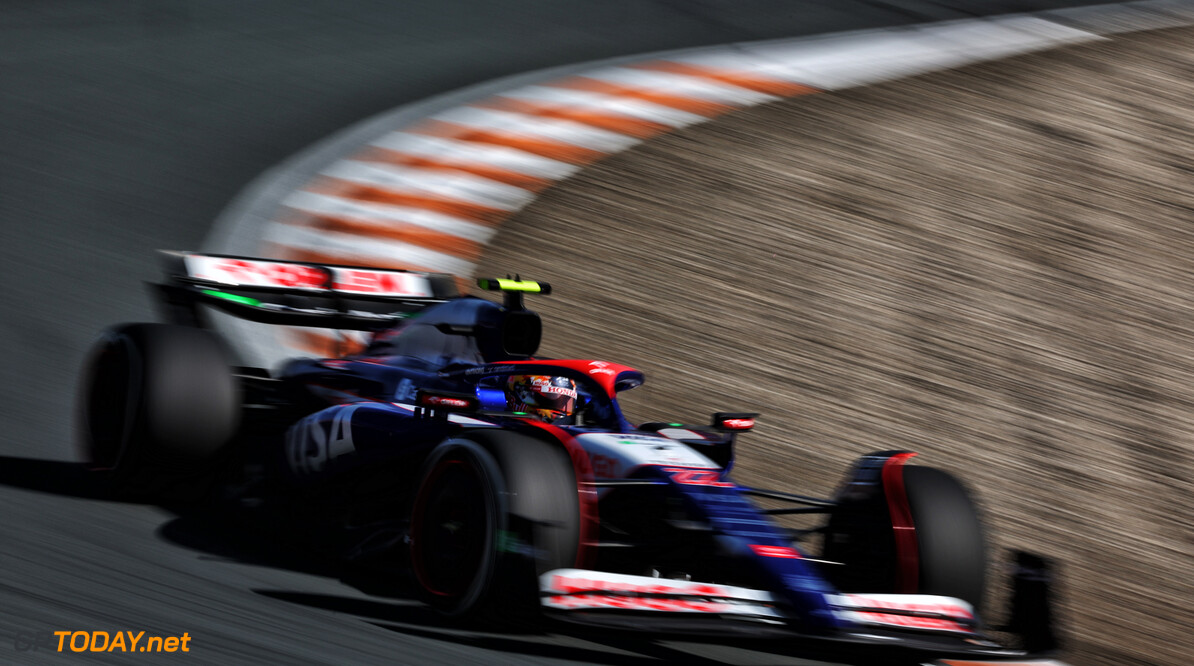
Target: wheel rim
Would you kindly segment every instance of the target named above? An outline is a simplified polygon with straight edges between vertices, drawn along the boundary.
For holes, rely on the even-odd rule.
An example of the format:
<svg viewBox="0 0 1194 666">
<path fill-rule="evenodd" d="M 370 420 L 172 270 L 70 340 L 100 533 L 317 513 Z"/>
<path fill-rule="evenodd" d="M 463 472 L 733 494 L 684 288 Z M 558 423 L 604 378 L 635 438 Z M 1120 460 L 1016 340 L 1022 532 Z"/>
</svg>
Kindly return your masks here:
<svg viewBox="0 0 1194 666">
<path fill-rule="evenodd" d="M 458 458 L 448 458 L 438 462 L 429 475 L 416 502 L 412 531 L 414 569 L 420 583 L 428 592 L 448 602 L 468 597 L 484 574 L 490 554 L 495 519 L 494 508 L 488 496 L 486 481 L 474 462 Z"/>
</svg>

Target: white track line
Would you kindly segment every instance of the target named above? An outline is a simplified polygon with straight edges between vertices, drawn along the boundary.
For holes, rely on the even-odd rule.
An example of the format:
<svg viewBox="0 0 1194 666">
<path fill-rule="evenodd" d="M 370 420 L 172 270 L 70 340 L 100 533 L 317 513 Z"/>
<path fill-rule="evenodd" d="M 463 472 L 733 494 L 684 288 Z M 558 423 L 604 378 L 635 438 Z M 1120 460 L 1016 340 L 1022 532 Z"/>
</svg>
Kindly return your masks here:
<svg viewBox="0 0 1194 666">
<path fill-rule="evenodd" d="M 834 90 L 865 85 L 1063 45 L 1101 39 L 1098 35 L 1033 17 L 1012 17 L 999 20 L 954 22 L 912 30 L 874 35 L 851 43 L 831 38 L 798 42 L 781 42 L 747 46 L 735 60 L 745 57 L 765 64 L 754 71 L 827 90 Z M 688 61 L 697 64 L 713 65 L 718 63 L 715 53 Z"/>
</svg>

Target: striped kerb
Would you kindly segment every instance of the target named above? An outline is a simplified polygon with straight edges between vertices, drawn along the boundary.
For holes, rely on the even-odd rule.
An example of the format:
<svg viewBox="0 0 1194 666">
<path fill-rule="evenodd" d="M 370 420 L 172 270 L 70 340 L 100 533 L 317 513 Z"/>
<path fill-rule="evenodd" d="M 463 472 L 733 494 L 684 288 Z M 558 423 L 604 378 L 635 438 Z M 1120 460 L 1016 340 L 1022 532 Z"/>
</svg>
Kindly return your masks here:
<svg viewBox="0 0 1194 666">
<path fill-rule="evenodd" d="M 522 87 L 441 112 L 413 125 L 390 132 L 327 166 L 318 176 L 285 198 L 281 212 L 271 221 L 263 239 L 262 253 L 284 259 L 449 272 L 468 277 L 502 221 L 528 205 L 540 192 L 588 164 L 657 136 L 737 109 L 815 91 L 811 86 L 762 73 L 669 60 L 657 60 L 589 71 L 584 74 Z M 322 355 L 359 350 L 359 339 L 335 341 L 324 332 L 294 331 L 287 343 L 302 351 Z"/>
<path fill-rule="evenodd" d="M 1101 39 L 1098 33 L 1137 28 L 1156 27 L 1154 13 L 1143 8 L 1112 10 L 1094 8 L 1053 21 L 1050 15 L 1013 15 L 853 33 L 719 46 L 570 69 L 570 75 L 525 76 L 511 88 L 470 98 L 462 93 L 459 106 L 445 106 L 421 119 L 378 129 L 343 151 L 297 190 L 289 190 L 272 215 L 245 216 L 261 255 L 287 259 L 426 270 L 471 276 L 484 248 L 503 221 L 530 203 L 540 192 L 591 163 L 655 137 L 742 108 L 813 92 L 840 90 L 1068 44 Z M 294 351 L 324 354 L 336 348 L 322 333 L 307 331 L 282 342 Z M 1173 15 L 1165 23 L 1185 24 L 1190 17 Z M 1082 30 L 1083 17 L 1097 29 Z"/>
</svg>

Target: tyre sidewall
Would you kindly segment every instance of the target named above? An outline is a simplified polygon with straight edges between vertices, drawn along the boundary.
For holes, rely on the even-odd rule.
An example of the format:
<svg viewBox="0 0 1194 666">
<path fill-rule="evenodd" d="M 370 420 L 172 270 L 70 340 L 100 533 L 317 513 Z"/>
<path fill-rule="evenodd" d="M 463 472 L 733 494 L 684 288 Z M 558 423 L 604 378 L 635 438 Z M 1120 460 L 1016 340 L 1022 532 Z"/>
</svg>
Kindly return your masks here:
<svg viewBox="0 0 1194 666">
<path fill-rule="evenodd" d="M 450 617 L 467 617 L 481 607 L 489 594 L 498 568 L 499 554 L 499 538 L 506 530 L 507 505 L 504 479 L 496 459 L 483 447 L 470 439 L 454 438 L 442 443 L 433 451 L 425 462 L 419 477 L 421 481 L 412 505 L 411 546 L 411 562 L 418 589 L 423 600 L 440 612 Z M 482 495 L 485 499 L 487 517 L 484 553 L 480 559 L 479 568 L 468 588 L 461 594 L 451 598 L 435 591 L 425 571 L 424 559 L 435 555 L 424 551 L 425 517 L 428 499 L 445 464 L 456 459 L 472 466 L 483 486 Z"/>
<path fill-rule="evenodd" d="M 982 606 L 987 558 L 986 537 L 976 506 L 962 483 L 950 474 L 932 467 L 906 466 L 904 470 L 904 486 L 916 529 L 919 561 L 918 593 L 960 598 L 969 603 L 978 611 Z"/>
<path fill-rule="evenodd" d="M 201 329 L 161 324 L 127 324 L 109 329 L 100 340 L 87 364 L 80 408 L 83 456 L 92 467 L 108 470 L 115 493 L 153 494 L 155 485 L 167 489 L 179 486 L 179 478 L 195 479 L 204 475 L 211 468 L 240 423 L 240 388 L 230 369 L 227 352 L 216 335 Z M 106 409 L 117 413 L 99 413 Z"/>
<path fill-rule="evenodd" d="M 140 411 L 141 375 L 141 361 L 140 354 L 124 332 L 124 326 L 106 331 L 94 347 L 86 363 L 78 410 L 78 435 L 82 457 L 91 468 L 109 470 L 119 468 L 126 462 L 130 440 Z"/>
<path fill-rule="evenodd" d="M 575 566 L 580 545 L 580 499 L 571 460 L 561 444 L 522 433 L 498 430 L 472 432 L 443 442 L 429 457 L 423 467 L 420 486 L 412 507 L 412 566 L 420 593 L 431 605 L 449 616 L 471 619 L 509 629 L 535 630 L 540 623 L 538 577 L 547 571 Z M 494 534 L 487 542 L 490 547 L 487 569 L 475 579 L 475 588 L 455 603 L 446 603 L 428 590 L 417 569 L 426 553 L 418 552 L 424 498 L 427 492 L 426 483 L 442 461 L 461 451 L 483 463 L 487 474 L 492 474 L 493 502 L 499 513 Z"/>
</svg>

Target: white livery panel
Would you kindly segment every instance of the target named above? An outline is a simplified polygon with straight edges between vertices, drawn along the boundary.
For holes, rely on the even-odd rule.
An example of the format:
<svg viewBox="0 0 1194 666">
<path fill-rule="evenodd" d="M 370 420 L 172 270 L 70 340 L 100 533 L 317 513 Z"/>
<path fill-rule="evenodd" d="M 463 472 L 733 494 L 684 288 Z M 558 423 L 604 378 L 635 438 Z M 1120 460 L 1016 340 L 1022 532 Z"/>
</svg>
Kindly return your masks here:
<svg viewBox="0 0 1194 666">
<path fill-rule="evenodd" d="M 589 455 L 593 466 L 594 475 L 598 478 L 614 479 L 627 477 L 633 470 L 643 466 L 662 466 L 704 469 L 719 469 L 719 465 L 680 442 L 652 435 L 591 433 L 580 435 L 576 439 Z"/>
<path fill-rule="evenodd" d="M 839 618 L 864 625 L 954 633 L 975 634 L 975 616 L 973 608 L 969 603 L 956 598 L 931 595 L 901 594 L 838 594 L 825 596 Z"/>
<path fill-rule="evenodd" d="M 769 592 L 726 585 L 638 576 L 586 570 L 562 569 L 547 572 L 540 576 L 541 605 L 547 608 L 562 610 L 602 610 L 607 609 L 680 613 L 708 613 L 720 615 L 735 615 L 759 618 L 783 618 L 782 614 L 776 609 L 773 596 Z"/>
<path fill-rule="evenodd" d="M 417 298 L 429 298 L 433 296 L 431 284 L 427 277 L 419 273 L 368 268 L 332 267 L 322 268 L 306 264 L 277 261 L 213 256 L 198 254 L 186 254 L 183 261 L 189 277 L 232 286 L 267 287 L 308 290 L 318 292 L 330 289 L 341 293 L 388 297 Z M 327 284 L 330 272 L 331 284 Z"/>
</svg>

